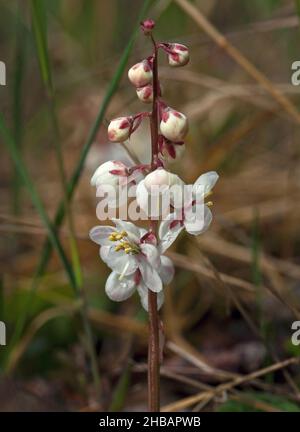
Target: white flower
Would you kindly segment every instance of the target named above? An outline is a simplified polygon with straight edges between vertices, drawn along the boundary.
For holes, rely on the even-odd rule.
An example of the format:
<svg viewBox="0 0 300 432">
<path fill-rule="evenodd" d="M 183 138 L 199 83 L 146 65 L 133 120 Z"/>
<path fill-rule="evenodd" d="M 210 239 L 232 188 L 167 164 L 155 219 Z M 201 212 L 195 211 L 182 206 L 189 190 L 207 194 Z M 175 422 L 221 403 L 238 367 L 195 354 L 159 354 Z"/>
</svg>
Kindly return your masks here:
<svg viewBox="0 0 300 432">
<path fill-rule="evenodd" d="M 133 123 L 133 121 L 132 117 L 120 117 L 115 119 L 114 119 L 109 123 L 108 130 L 108 137 L 110 141 L 115 142 L 123 142 L 127 140 L 129 138 Z"/>
<path fill-rule="evenodd" d="M 103 261 L 113 270 L 106 283 L 106 293 L 112 300 L 119 301 L 127 299 L 137 289 L 141 297 L 143 307 L 147 310 L 147 298 L 149 289 L 158 294 L 158 306 L 161 306 L 163 299 L 163 283 L 168 284 L 172 280 L 174 273 L 173 265 L 170 259 L 161 255 L 166 249 L 166 242 L 163 238 L 158 244 L 154 234 L 136 226 L 130 222 L 123 221 L 119 219 L 112 219 L 116 227 L 108 226 L 96 226 L 90 232 L 90 238 L 95 242 L 101 246 L 100 251 L 100 255 Z"/>
<path fill-rule="evenodd" d="M 212 214 L 209 207 L 213 204 L 211 201 L 205 203 L 204 199 L 211 195 L 213 188 L 219 177 L 217 173 L 213 171 L 210 171 L 200 176 L 196 181 L 188 190 L 184 200 L 183 199 L 184 205 L 182 208 L 176 208 L 174 212 L 169 215 L 160 225 L 159 232 L 160 237 L 164 239 L 167 234 L 171 239 L 171 243 L 175 240 L 181 231 L 185 228 L 188 233 L 194 235 L 198 235 L 206 231 L 210 225 L 212 220 Z"/>
<path fill-rule="evenodd" d="M 142 102 L 147 103 L 151 103 L 153 100 L 153 88 L 151 84 L 148 84 L 148 85 L 141 87 L 137 88 L 136 91 L 138 97 Z"/>
<path fill-rule="evenodd" d="M 126 201 L 130 187 L 139 183 L 144 177 L 141 171 L 137 169 L 132 172 L 130 170 L 123 162 L 112 160 L 114 161 L 108 161 L 100 165 L 96 170 L 91 179 L 91 185 L 96 187 L 96 196 L 102 198 L 105 196 L 107 202 L 110 208 L 121 207 Z M 102 210 L 101 205 L 99 210 Z"/>
<path fill-rule="evenodd" d="M 163 136 L 169 140 L 175 142 L 179 142 L 183 140 L 188 131 L 188 124 L 187 119 L 185 115 L 171 108 L 168 108 L 163 111 L 162 118 L 160 124 L 160 130 Z"/>
<path fill-rule="evenodd" d="M 168 59 L 169 65 L 175 67 L 182 66 L 186 65 L 189 61 L 189 51 L 188 49 L 185 45 L 181 44 L 175 43 L 173 44 L 169 44 L 169 50 Z"/>
<path fill-rule="evenodd" d="M 113 161 L 108 161 L 100 165 L 96 170 L 93 175 L 91 179 L 91 185 L 98 187 L 103 184 L 108 185 L 114 186 L 114 187 L 118 186 L 120 182 L 120 178 L 128 177 L 128 170 L 127 166 L 123 163 L 119 161 Z"/>
<path fill-rule="evenodd" d="M 148 84 L 152 81 L 152 71 L 149 62 L 146 60 L 144 60 L 140 62 L 131 67 L 128 72 L 128 77 L 132 84 L 137 88 L 142 87 Z"/>
<path fill-rule="evenodd" d="M 147 190 L 150 191 L 152 186 L 165 186 L 169 187 L 175 185 L 183 184 L 182 180 L 176 175 L 162 168 L 157 168 L 157 169 L 153 171 L 146 176 L 144 180 L 144 184 Z"/>
<path fill-rule="evenodd" d="M 142 305 L 147 312 L 148 310 L 148 288 L 144 282 L 138 269 L 137 271 L 132 274 L 125 276 L 120 279 L 120 275 L 113 270 L 106 281 L 105 289 L 106 293 L 111 300 L 119 302 L 126 300 L 137 290 L 141 300 Z M 158 272 L 164 285 L 170 283 L 174 274 L 174 267 L 172 262 L 167 256 L 161 256 L 161 265 Z M 157 293 L 157 309 L 160 309 L 164 301 L 164 295 L 163 290 Z"/>
<path fill-rule="evenodd" d="M 163 214 L 167 211 L 168 213 L 169 205 L 172 203 L 174 190 L 177 188 L 181 189 L 184 184 L 182 180 L 176 175 L 162 168 L 157 168 L 156 170 L 148 174 L 138 185 L 136 191 L 136 200 L 141 209 L 148 215 L 153 217 L 157 217 Z"/>
</svg>

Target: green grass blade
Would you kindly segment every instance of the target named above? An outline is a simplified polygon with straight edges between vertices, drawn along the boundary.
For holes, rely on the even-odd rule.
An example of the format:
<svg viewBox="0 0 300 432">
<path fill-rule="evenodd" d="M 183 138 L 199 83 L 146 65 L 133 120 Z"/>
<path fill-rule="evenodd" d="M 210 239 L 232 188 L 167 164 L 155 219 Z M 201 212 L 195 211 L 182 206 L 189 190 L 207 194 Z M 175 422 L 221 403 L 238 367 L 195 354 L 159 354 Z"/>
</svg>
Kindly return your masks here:
<svg viewBox="0 0 300 432">
<path fill-rule="evenodd" d="M 6 147 L 14 163 L 16 168 L 20 175 L 28 191 L 32 201 L 38 212 L 42 221 L 47 229 L 49 239 L 53 247 L 57 252 L 67 273 L 72 286 L 75 287 L 75 279 L 72 268 L 64 251 L 57 234 L 49 218 L 42 202 L 38 194 L 20 155 L 15 143 L 14 139 L 7 127 L 6 127 L 4 119 L 2 114 L 0 114 L 0 132 L 3 136 Z"/>
<path fill-rule="evenodd" d="M 22 135 L 23 131 L 22 120 L 22 92 L 23 80 L 25 73 L 26 47 L 27 45 L 27 35 L 21 19 L 21 3 L 19 5 L 16 17 L 16 38 L 15 59 L 15 63 L 13 75 L 12 109 L 13 113 L 13 131 L 16 144 L 20 151 L 22 144 Z M 14 171 L 13 184 L 13 208 L 14 214 L 19 214 L 21 209 L 20 204 L 20 190 L 22 182 L 17 171 Z"/>
<path fill-rule="evenodd" d="M 61 145 L 61 137 L 58 119 L 56 109 L 54 87 L 52 77 L 50 55 L 47 40 L 47 11 L 43 0 L 31 0 L 31 12 L 34 37 L 37 50 L 37 56 L 39 61 L 41 74 L 47 95 L 48 109 L 53 132 L 53 141 L 58 167 L 67 218 L 67 223 L 70 235 L 69 238 L 72 262 L 73 267 L 77 285 L 79 288 L 82 283 L 82 274 L 74 227 L 73 219 L 67 196 L 67 181 Z"/>
<path fill-rule="evenodd" d="M 298 15 L 298 16 L 300 20 L 300 0 L 295 0 L 296 11 Z"/>
<path fill-rule="evenodd" d="M 127 364 L 124 369 L 116 385 L 113 395 L 112 401 L 109 408 L 109 412 L 118 412 L 122 411 L 126 398 L 128 390 L 130 383 L 131 369 L 131 365 Z"/>
<path fill-rule="evenodd" d="M 46 39 L 47 31 L 47 19 L 46 21 L 44 2 L 43 0 L 31 0 L 30 4 L 31 8 L 32 26 L 36 42 L 38 54 L 39 63 L 41 71 L 42 78 L 45 85 L 49 91 L 52 87 L 52 82 L 50 65 L 47 47 L 47 37 Z"/>
</svg>

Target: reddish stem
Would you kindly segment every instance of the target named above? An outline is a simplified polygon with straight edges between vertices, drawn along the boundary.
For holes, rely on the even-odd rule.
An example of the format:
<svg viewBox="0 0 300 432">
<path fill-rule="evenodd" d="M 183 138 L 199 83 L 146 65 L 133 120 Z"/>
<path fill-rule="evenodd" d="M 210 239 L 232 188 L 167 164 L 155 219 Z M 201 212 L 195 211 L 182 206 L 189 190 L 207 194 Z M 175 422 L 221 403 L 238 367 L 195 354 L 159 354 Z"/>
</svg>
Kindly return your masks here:
<svg viewBox="0 0 300 432">
<path fill-rule="evenodd" d="M 151 290 L 148 290 L 148 303 L 149 325 L 148 365 L 148 403 L 150 412 L 160 412 L 160 376 L 159 341 L 159 319 L 157 307 L 157 294 Z M 159 116 L 158 101 L 159 89 L 157 56 L 158 52 L 156 42 L 151 34 L 151 39 L 154 47 L 153 58 L 153 100 L 152 111 L 150 119 L 151 139 L 152 156 L 151 161 L 151 170 L 153 171 L 157 168 L 158 148 L 158 134 Z M 157 230 L 157 221 L 151 221 L 151 229 L 155 234 Z"/>
</svg>

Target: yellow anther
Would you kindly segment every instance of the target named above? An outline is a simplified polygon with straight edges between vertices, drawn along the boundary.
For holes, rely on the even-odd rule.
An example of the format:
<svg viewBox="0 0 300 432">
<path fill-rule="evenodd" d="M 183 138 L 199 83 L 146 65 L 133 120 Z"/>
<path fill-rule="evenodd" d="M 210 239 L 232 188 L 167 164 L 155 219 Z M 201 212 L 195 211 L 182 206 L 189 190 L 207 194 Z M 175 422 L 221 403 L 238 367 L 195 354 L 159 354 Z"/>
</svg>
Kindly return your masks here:
<svg viewBox="0 0 300 432">
<path fill-rule="evenodd" d="M 112 232 L 109 236 L 108 239 L 111 241 L 117 241 L 121 240 L 128 235 L 126 231 L 122 231 L 120 232 L 114 231 L 116 232 Z"/>
<path fill-rule="evenodd" d="M 212 207 L 213 206 L 213 202 L 211 201 L 210 201 L 205 204 L 209 207 Z"/>
<path fill-rule="evenodd" d="M 134 251 L 133 250 L 131 247 L 129 247 L 124 249 L 126 254 L 128 254 Z"/>
<path fill-rule="evenodd" d="M 115 251 L 117 252 L 123 249 L 124 249 L 124 245 L 122 244 L 117 244 L 119 245 L 115 246 Z"/>
</svg>

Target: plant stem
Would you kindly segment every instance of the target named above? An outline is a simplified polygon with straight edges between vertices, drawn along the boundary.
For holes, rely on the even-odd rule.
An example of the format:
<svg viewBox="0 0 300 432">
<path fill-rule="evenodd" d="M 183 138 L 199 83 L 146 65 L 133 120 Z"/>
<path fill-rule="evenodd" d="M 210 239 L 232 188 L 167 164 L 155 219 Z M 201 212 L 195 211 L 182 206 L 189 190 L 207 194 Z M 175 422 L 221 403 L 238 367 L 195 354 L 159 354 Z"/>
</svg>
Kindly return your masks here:
<svg viewBox="0 0 300 432">
<path fill-rule="evenodd" d="M 148 358 L 148 406 L 150 412 L 160 412 L 160 375 L 159 352 L 159 319 L 157 307 L 157 293 L 156 293 L 149 289 L 148 292 L 148 307 L 149 325 Z M 152 36 L 151 37 L 154 48 L 153 59 L 153 100 L 152 111 L 150 119 L 151 139 L 152 154 L 151 167 L 152 171 L 156 169 L 158 149 L 158 116 L 159 112 L 158 107 L 158 102 L 159 84 L 158 77 L 157 56 L 158 52 L 156 44 Z M 157 232 L 157 221 L 151 221 L 151 228 L 153 232 Z"/>
<path fill-rule="evenodd" d="M 154 47 L 153 60 L 153 98 L 152 111 L 150 119 L 151 137 L 152 156 L 151 165 L 151 169 L 154 170 L 156 169 L 156 164 L 157 160 L 156 160 L 158 152 L 158 99 L 159 88 L 158 73 L 158 50 L 153 36 L 151 36 L 152 42 Z"/>
</svg>

